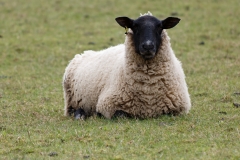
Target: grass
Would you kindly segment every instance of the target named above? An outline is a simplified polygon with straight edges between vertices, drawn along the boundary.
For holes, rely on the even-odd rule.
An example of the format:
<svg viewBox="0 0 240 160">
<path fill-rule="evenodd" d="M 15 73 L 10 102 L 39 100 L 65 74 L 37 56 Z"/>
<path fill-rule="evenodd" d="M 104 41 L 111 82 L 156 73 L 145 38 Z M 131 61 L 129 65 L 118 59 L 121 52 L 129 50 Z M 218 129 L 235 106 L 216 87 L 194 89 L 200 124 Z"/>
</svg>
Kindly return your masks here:
<svg viewBox="0 0 240 160">
<path fill-rule="evenodd" d="M 104 0 L 80 1 L 74 0 L 64 1 L 54 0 L 50 1 L 44 0 L 37 1 L 25 0 L 12 1 L 0 0 L 0 111 L 0 159 L 113 159 L 117 160 L 132 159 L 240 159 L 240 113 L 240 108 L 235 107 L 232 103 L 240 103 L 240 96 L 233 93 L 240 92 L 240 38 L 239 0 L 224 1 L 220 0 L 196 1 L 187 0 L 183 2 L 171 0 L 165 1 L 154 0 L 150 1 L 116 1 Z M 190 92 L 193 107 L 188 115 L 174 117 L 170 116 L 162 116 L 156 119 L 139 120 L 131 119 L 116 119 L 110 120 L 94 117 L 89 118 L 85 122 L 77 121 L 63 115 L 63 94 L 61 82 L 65 67 L 75 54 L 80 53 L 87 49 L 98 50 L 124 42 L 124 29 L 118 26 L 113 18 L 124 15 L 135 18 L 141 13 L 147 12 L 149 10 L 157 17 L 162 19 L 175 14 L 182 19 L 178 26 L 168 31 L 174 49 L 177 56 L 182 62 Z"/>
</svg>

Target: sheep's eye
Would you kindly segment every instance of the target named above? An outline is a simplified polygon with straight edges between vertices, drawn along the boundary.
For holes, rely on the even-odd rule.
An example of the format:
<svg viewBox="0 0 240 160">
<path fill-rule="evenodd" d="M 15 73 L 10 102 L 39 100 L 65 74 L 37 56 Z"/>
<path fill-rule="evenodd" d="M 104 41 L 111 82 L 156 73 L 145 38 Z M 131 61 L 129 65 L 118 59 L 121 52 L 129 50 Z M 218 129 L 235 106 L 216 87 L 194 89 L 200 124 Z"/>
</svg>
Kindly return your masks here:
<svg viewBox="0 0 240 160">
<path fill-rule="evenodd" d="M 133 31 L 136 35 L 138 33 L 139 29 L 137 28 L 133 28 Z"/>
<path fill-rule="evenodd" d="M 139 30 L 138 32 L 138 29 L 135 29 L 134 32 L 136 34 L 138 34 Z"/>
<path fill-rule="evenodd" d="M 134 23 L 133 25 L 133 29 L 134 31 L 138 31 L 140 27 L 140 24 L 138 23 Z"/>
<path fill-rule="evenodd" d="M 157 33 L 160 34 L 161 34 L 161 33 L 163 29 L 160 27 L 157 28 Z"/>
<path fill-rule="evenodd" d="M 137 28 L 139 25 L 136 23 L 134 23 L 133 26 L 133 28 Z"/>
</svg>

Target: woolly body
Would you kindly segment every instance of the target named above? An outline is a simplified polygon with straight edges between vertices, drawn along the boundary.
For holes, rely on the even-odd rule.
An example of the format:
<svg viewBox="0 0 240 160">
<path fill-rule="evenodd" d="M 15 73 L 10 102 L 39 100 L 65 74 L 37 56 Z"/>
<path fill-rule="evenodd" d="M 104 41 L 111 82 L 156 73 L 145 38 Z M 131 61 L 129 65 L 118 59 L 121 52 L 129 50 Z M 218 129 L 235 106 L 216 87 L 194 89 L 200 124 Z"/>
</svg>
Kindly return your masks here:
<svg viewBox="0 0 240 160">
<path fill-rule="evenodd" d="M 117 110 L 121 110 L 135 117 L 144 118 L 156 117 L 163 114 L 176 114 L 187 113 L 191 107 L 190 99 L 187 86 L 185 80 L 185 76 L 180 61 L 176 58 L 171 46 L 170 39 L 164 29 L 161 35 L 162 39 L 161 45 L 155 57 L 149 60 L 144 60 L 138 53 L 136 55 L 133 40 L 133 34 L 130 30 L 126 36 L 125 43 L 98 52 L 92 51 L 86 51 L 81 55 L 76 55 L 67 67 L 63 79 L 65 106 L 65 115 L 69 115 L 69 108 L 79 109 L 80 108 L 84 110 L 87 115 L 91 115 L 97 112 L 102 114 L 107 118 L 111 118 Z"/>
</svg>

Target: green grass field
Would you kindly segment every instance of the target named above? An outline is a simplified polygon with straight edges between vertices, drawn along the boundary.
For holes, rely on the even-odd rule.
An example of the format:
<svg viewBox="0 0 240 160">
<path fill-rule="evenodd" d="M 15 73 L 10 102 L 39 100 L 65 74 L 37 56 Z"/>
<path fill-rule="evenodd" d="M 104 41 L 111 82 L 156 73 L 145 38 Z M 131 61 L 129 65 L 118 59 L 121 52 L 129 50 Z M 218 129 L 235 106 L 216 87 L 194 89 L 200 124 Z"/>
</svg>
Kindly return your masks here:
<svg viewBox="0 0 240 160">
<path fill-rule="evenodd" d="M 212 159 L 240 159 L 240 107 L 236 107 L 232 103 L 240 103 L 240 95 L 235 93 L 240 93 L 240 19 L 239 0 L 208 0 L 204 1 L 196 0 L 177 1 L 173 0 L 146 0 L 142 1 L 138 0 L 127 1 L 95 0 L 90 1 L 76 0 L 63 1 L 57 0 L 0 0 L 0 159 L 104 159 L 117 160 L 142 159 L 146 160 L 157 159 Z M 117 24 L 114 19 L 119 16 L 128 16 L 136 19 L 140 14 L 150 11 L 158 18 L 163 19 L 172 15 L 181 18 L 180 23 L 174 28 L 168 31 L 175 54 L 182 62 L 193 106 L 189 114 L 182 116 L 162 116 L 156 119 L 139 120 L 122 118 L 110 120 L 93 116 L 85 121 L 76 121 L 71 118 L 63 116 L 63 94 L 61 81 L 65 68 L 74 55 L 85 50 L 98 50 L 124 42 L 124 29 Z"/>
</svg>

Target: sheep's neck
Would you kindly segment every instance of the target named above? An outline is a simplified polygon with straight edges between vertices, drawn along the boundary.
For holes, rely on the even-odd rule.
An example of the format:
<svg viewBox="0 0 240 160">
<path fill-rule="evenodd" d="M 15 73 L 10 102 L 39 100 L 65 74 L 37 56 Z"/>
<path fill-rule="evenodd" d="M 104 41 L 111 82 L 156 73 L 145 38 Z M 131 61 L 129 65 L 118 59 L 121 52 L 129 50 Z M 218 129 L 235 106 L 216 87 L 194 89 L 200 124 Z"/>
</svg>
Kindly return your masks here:
<svg viewBox="0 0 240 160">
<path fill-rule="evenodd" d="M 169 69 L 171 63 L 170 46 L 169 37 L 168 37 L 166 32 L 164 30 L 162 37 L 162 42 L 157 54 L 156 55 L 153 59 L 149 60 L 145 60 L 142 56 L 136 53 L 135 50 L 133 39 L 133 35 L 131 34 L 126 35 L 125 46 L 125 53 L 126 51 L 125 58 L 125 69 L 127 77 L 127 79 L 134 79 L 135 82 L 152 84 L 157 83 L 156 77 L 158 77 L 165 74 Z"/>
</svg>

